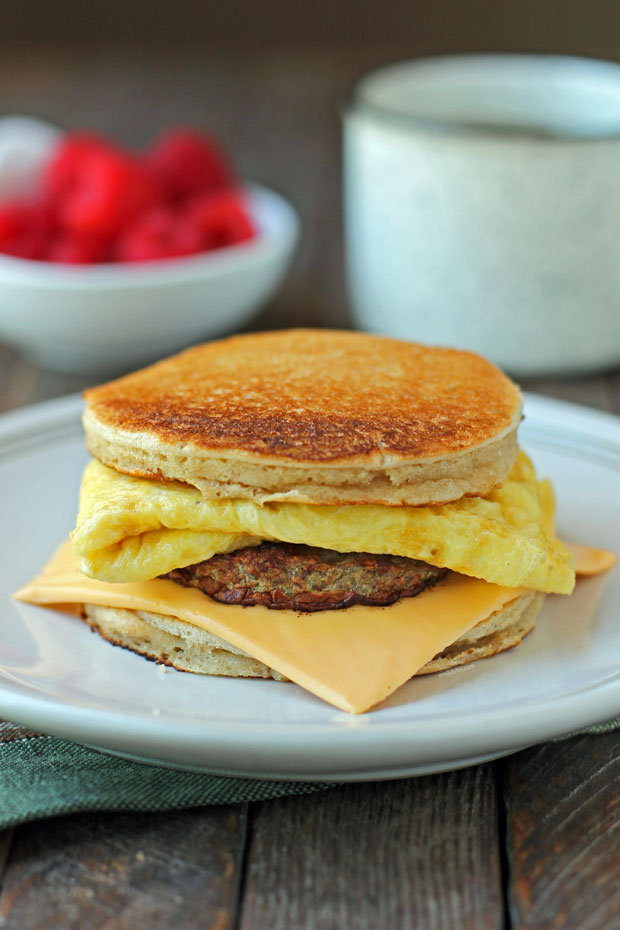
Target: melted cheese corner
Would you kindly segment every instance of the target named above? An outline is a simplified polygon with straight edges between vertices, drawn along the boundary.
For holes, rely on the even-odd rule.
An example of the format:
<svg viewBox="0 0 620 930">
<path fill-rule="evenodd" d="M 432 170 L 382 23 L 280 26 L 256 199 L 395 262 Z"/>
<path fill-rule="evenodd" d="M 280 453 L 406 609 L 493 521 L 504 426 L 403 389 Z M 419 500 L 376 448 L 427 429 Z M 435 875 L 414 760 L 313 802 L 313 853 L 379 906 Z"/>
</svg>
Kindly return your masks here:
<svg viewBox="0 0 620 930">
<path fill-rule="evenodd" d="M 571 593 L 575 579 L 571 554 L 555 537 L 553 529 L 553 496 L 549 483 L 537 481 L 532 464 L 522 452 L 506 482 L 484 498 L 465 498 L 445 505 L 422 507 L 392 507 L 374 504 L 347 506 L 302 504 L 283 502 L 260 505 L 248 500 L 204 500 L 199 491 L 188 485 L 152 481 L 123 475 L 93 460 L 84 473 L 77 524 L 71 539 L 86 574 L 104 581 L 123 583 L 146 580 L 167 572 L 265 539 L 305 544 L 343 552 L 360 551 L 407 556 L 509 588 L 526 587 L 546 592 Z"/>
</svg>

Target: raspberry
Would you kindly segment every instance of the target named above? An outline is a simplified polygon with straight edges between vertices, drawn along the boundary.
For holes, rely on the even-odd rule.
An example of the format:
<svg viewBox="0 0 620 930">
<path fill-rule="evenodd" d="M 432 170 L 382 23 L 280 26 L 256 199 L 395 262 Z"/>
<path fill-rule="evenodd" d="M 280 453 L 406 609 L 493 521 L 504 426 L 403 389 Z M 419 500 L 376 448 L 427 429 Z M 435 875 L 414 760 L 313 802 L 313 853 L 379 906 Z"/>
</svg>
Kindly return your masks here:
<svg viewBox="0 0 620 930">
<path fill-rule="evenodd" d="M 159 259 L 194 254 L 203 250 L 202 239 L 199 228 L 192 220 L 165 206 L 156 206 L 137 219 L 135 223 L 125 231 L 120 240 L 118 248 L 118 258 L 124 262 L 134 262 Z"/>
<path fill-rule="evenodd" d="M 82 169 L 84 158 L 94 152 L 108 151 L 113 148 L 108 141 L 93 133 L 80 132 L 67 134 L 57 148 L 45 172 L 43 180 L 44 188 L 49 197 L 55 200 L 60 200 L 72 191 L 76 184 Z"/>
<path fill-rule="evenodd" d="M 209 190 L 229 187 L 232 182 L 232 172 L 223 155 L 213 140 L 191 129 L 179 128 L 168 131 L 163 135 L 144 153 L 143 160 L 147 169 L 161 187 L 170 202 L 174 203 L 194 194 Z"/>
<path fill-rule="evenodd" d="M 243 196 L 240 192 L 232 190 L 200 196 L 192 200 L 188 207 L 188 212 L 201 231 L 203 238 L 203 248 L 210 250 L 248 240 L 254 237 L 255 230 L 246 208 Z"/>
<path fill-rule="evenodd" d="M 156 193 L 153 185 L 133 158 L 120 152 L 101 150 L 86 153 L 77 169 L 72 190 L 66 195 L 59 208 L 59 218 L 62 226 L 69 232 L 82 235 L 114 236 L 128 223 L 156 201 Z"/>
<path fill-rule="evenodd" d="M 68 234 L 62 234 L 51 241 L 44 256 L 48 261 L 73 264 L 90 264 L 102 262 L 106 260 L 107 245 L 104 241 L 94 238 L 72 236 Z"/>
<path fill-rule="evenodd" d="M 18 201 L 10 203 L 6 203 L 0 206 L 0 240 L 26 230 L 34 228 L 46 234 L 51 233 L 55 226 L 53 211 L 48 203 L 36 201 Z"/>
<path fill-rule="evenodd" d="M 39 260 L 43 259 L 47 242 L 45 238 L 39 231 L 34 230 L 32 231 L 25 231 L 14 237 L 2 243 L 0 247 L 0 252 L 16 257 L 34 260 Z"/>
<path fill-rule="evenodd" d="M 0 207 L 0 244 L 1 244 L 19 234 L 22 228 L 21 213 L 21 206 L 13 204 L 5 204 Z"/>
<path fill-rule="evenodd" d="M 165 134 L 139 158 L 103 138 L 91 133 L 70 133 L 58 146 L 44 173 L 39 200 L 0 205 L 0 251 L 21 257 L 80 264 L 111 261 L 138 261 L 187 255 L 246 240 L 255 234 L 241 195 L 232 189 L 232 171 L 215 143 L 192 129 L 176 129 Z"/>
<path fill-rule="evenodd" d="M 11 204 L 6 204 L 0 207 L 0 252 L 23 258 L 38 259 L 43 258 L 48 240 L 54 229 L 54 222 L 52 213 L 48 205 L 42 203 L 16 202 Z"/>
</svg>

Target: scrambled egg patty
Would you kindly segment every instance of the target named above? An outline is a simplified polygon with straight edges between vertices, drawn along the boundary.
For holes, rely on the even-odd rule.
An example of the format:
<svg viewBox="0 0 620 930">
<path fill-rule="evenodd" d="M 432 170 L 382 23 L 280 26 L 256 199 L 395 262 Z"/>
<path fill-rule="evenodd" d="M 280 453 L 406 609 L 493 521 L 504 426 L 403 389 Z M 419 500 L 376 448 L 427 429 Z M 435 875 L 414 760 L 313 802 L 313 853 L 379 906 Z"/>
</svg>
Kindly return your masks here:
<svg viewBox="0 0 620 930">
<path fill-rule="evenodd" d="M 316 505 L 281 502 L 261 505 L 249 500 L 206 500 L 190 485 L 152 481 L 120 474 L 93 460 L 84 472 L 77 526 L 71 538 L 85 574 L 110 583 L 146 580 L 207 559 L 219 552 L 228 552 L 267 540 L 304 544 L 344 552 L 383 553 L 408 557 L 508 587 L 527 587 L 547 592 L 570 593 L 575 583 L 571 554 L 555 537 L 553 530 L 553 495 L 549 482 L 538 482 L 529 458 L 521 452 L 507 480 L 485 497 L 466 497 L 448 504 L 419 507 L 392 507 L 375 504 L 359 505 Z"/>
</svg>

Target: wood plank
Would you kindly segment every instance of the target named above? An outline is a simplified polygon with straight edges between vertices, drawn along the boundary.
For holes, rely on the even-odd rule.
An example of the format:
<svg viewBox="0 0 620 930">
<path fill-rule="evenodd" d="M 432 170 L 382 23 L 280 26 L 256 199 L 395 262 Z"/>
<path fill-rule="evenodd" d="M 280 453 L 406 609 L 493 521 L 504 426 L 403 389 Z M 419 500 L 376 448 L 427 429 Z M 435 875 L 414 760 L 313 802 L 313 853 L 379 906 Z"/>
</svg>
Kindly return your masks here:
<svg viewBox="0 0 620 930">
<path fill-rule="evenodd" d="M 317 45 L 332 42 L 355 42 L 372 45 L 382 41 L 402 46 L 401 54 L 408 55 L 494 51 L 537 52 L 543 54 L 557 52 L 617 59 L 619 51 L 620 12 L 614 3 L 600 2 L 595 19 L 586 18 L 581 0 L 550 0 L 534 5 L 505 0 L 501 4 L 487 0 L 476 2 L 474 16 L 469 4 L 457 2 L 441 3 L 424 2 L 411 6 L 405 3 L 378 4 L 360 0 L 354 4 L 341 0 L 323 4 L 244 1 L 233 4 L 179 0 L 172 7 L 169 0 L 151 0 L 147 6 L 134 3 L 128 5 L 119 0 L 106 0 L 105 8 L 73 0 L 63 0 L 62 16 L 54 15 L 53 4 L 41 3 L 30 5 L 8 2 L 3 5 L 2 49 L 25 48 L 31 56 L 33 47 L 52 41 L 94 50 L 120 43 L 131 50 L 164 49 L 174 45 L 204 48 L 211 43 L 247 46 L 257 42 L 271 47 L 276 42 Z"/>
<path fill-rule="evenodd" d="M 620 927 L 620 732 L 594 736 L 586 736 L 538 747 L 509 758 L 503 763 L 510 873 L 511 913 L 515 930 L 616 930 Z"/>
<path fill-rule="evenodd" d="M 82 390 L 94 381 L 91 375 L 75 375 L 46 371 L 36 367 L 8 348 L 0 345 L 0 413 L 8 410 L 39 401 Z"/>
<path fill-rule="evenodd" d="M 17 828 L 0 901 L 0 923 L 4 930 L 93 930 L 104 927 L 108 930 L 177 930 L 184 927 L 225 930 L 233 924 L 245 837 L 246 806 L 239 805 L 160 814 L 104 814 L 71 816 Z"/>
<path fill-rule="evenodd" d="M 14 830 L 12 829 L 8 829 L 6 830 L 0 831 L 0 893 L 3 886 L 5 877 L 6 869 L 13 840 Z"/>
<path fill-rule="evenodd" d="M 483 766 L 473 769 L 417 779 L 346 786 L 310 797 L 285 799 L 256 806 L 251 823 L 247 873 L 240 925 L 243 930 L 333 930 L 377 930 L 381 928 L 432 928 L 436 930 L 491 930 L 503 926 L 503 908 L 499 862 L 495 788 L 492 767 Z"/>
</svg>

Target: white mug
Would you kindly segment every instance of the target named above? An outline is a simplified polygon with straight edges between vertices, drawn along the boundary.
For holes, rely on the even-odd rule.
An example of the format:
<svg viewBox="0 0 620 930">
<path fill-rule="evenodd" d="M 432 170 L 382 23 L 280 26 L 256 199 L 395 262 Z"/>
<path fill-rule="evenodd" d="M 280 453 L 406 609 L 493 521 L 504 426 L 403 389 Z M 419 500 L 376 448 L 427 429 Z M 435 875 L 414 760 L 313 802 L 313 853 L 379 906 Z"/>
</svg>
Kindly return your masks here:
<svg viewBox="0 0 620 930">
<path fill-rule="evenodd" d="M 608 62 L 552 56 L 477 55 L 424 59 L 392 65 L 368 75 L 357 84 L 345 120 L 345 219 L 349 287 L 355 320 L 362 328 L 424 343 L 451 345 L 478 351 L 517 376 L 586 372 L 620 363 L 620 66 Z"/>
</svg>

